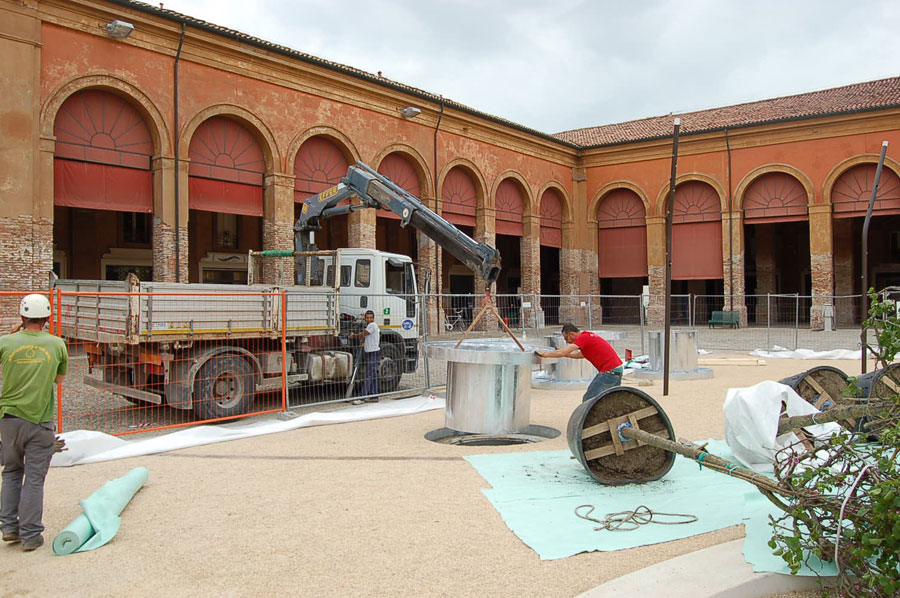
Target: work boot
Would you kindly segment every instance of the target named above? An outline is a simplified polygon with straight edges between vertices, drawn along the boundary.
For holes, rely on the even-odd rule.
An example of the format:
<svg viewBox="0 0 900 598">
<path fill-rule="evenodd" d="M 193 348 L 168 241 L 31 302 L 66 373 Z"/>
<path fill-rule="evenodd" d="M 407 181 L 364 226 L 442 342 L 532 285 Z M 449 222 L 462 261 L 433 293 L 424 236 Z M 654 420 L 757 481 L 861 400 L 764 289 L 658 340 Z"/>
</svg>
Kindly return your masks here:
<svg viewBox="0 0 900 598">
<path fill-rule="evenodd" d="M 33 551 L 39 548 L 44 545 L 44 541 L 43 536 L 39 535 L 34 537 L 23 540 L 21 547 L 24 552 L 28 552 Z"/>
<path fill-rule="evenodd" d="M 20 541 L 21 539 L 17 533 L 13 532 L 4 532 L 2 536 L 2 541 L 9 543 L 15 543 Z"/>
</svg>

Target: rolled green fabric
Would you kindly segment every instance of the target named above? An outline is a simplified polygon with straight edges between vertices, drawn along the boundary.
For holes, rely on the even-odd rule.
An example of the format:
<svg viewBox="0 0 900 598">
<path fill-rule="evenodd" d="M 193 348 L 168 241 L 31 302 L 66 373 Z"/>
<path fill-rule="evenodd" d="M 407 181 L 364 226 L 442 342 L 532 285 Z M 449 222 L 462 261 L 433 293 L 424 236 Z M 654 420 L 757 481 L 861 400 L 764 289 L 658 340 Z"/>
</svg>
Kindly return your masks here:
<svg viewBox="0 0 900 598">
<path fill-rule="evenodd" d="M 122 477 L 109 481 L 85 500 L 79 501 L 84 513 L 78 517 L 54 538 L 52 546 L 54 554 L 63 555 L 95 549 L 109 542 L 116 534 L 121 524 L 120 514 L 149 477 L 149 471 L 144 467 L 137 467 Z"/>
</svg>

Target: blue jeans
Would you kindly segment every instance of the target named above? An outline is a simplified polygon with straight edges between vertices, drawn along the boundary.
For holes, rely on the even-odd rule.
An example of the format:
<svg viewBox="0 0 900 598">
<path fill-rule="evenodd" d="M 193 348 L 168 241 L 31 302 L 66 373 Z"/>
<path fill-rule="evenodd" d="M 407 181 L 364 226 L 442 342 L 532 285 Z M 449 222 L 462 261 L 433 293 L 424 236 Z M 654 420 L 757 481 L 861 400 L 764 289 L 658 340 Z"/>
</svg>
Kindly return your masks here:
<svg viewBox="0 0 900 598">
<path fill-rule="evenodd" d="M 599 395 L 608 389 L 621 385 L 623 370 L 621 366 L 608 371 L 598 373 L 593 379 L 583 397 L 583 403 Z"/>
<path fill-rule="evenodd" d="M 363 396 L 378 395 L 378 367 L 381 357 L 381 350 L 373 352 L 362 352 L 365 374 L 362 391 Z"/>
</svg>

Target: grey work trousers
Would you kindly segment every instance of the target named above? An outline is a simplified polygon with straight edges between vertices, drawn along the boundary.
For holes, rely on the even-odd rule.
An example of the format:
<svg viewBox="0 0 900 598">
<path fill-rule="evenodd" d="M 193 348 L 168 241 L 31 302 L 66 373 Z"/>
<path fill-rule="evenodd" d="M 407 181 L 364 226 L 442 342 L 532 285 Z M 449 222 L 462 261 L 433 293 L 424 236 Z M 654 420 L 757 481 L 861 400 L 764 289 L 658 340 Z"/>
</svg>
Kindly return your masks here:
<svg viewBox="0 0 900 598">
<path fill-rule="evenodd" d="M 42 522 L 43 506 L 43 487 L 54 450 L 55 434 L 51 424 L 39 425 L 20 418 L 6 416 L 0 419 L 0 439 L 2 443 L 2 489 L 0 493 L 0 525 L 3 533 L 16 533 L 24 541 L 40 535 L 44 529 Z"/>
</svg>

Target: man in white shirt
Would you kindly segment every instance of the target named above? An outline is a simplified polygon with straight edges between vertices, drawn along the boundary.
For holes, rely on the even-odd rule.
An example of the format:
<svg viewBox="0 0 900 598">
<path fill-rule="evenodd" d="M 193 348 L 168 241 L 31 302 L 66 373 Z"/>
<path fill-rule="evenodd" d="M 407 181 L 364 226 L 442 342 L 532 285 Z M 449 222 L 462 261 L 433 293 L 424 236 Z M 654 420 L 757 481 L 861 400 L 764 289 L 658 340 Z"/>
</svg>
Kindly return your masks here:
<svg viewBox="0 0 900 598">
<path fill-rule="evenodd" d="M 370 310 L 363 315 L 366 326 L 364 330 L 358 333 L 351 334 L 352 337 L 363 338 L 362 366 L 364 366 L 365 375 L 362 392 L 362 396 L 370 396 L 365 401 L 378 402 L 378 367 L 381 358 L 380 343 L 380 330 L 375 321 L 374 311 Z"/>
</svg>

